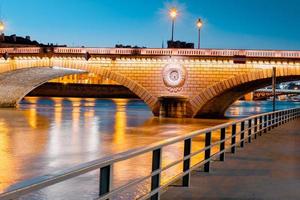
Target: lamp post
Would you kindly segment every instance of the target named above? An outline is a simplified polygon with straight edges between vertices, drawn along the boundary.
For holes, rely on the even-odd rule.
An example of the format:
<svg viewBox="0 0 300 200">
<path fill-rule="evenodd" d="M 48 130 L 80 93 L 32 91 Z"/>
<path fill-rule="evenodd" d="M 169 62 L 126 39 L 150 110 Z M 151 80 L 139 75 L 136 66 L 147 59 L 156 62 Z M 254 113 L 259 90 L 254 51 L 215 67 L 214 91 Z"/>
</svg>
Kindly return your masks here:
<svg viewBox="0 0 300 200">
<path fill-rule="evenodd" d="M 273 111 L 274 113 L 276 109 L 275 105 L 276 107 L 276 67 L 273 67 L 272 72 L 272 88 L 273 104 Z"/>
<path fill-rule="evenodd" d="M 178 14 L 178 12 L 176 8 L 174 7 L 170 9 L 169 14 L 172 20 L 172 30 L 171 41 L 174 41 L 174 28 L 175 20 Z"/>
<path fill-rule="evenodd" d="M 196 23 L 198 30 L 198 49 L 200 49 L 200 35 L 201 29 L 203 25 L 203 23 L 201 19 L 199 18 Z"/>
</svg>

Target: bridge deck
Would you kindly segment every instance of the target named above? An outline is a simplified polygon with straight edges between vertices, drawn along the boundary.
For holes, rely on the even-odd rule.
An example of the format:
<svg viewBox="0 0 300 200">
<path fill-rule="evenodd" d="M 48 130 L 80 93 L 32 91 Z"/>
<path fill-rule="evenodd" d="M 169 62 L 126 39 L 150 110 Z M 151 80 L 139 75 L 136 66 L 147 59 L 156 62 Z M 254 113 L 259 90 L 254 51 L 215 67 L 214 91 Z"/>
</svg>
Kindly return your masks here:
<svg viewBox="0 0 300 200">
<path fill-rule="evenodd" d="M 164 200 L 195 199 L 207 199 L 211 200 L 220 199 L 224 200 L 227 199 L 300 199 L 300 119 L 296 119 L 259 137 L 243 149 L 238 148 L 237 154 L 226 154 L 226 162 L 213 162 L 210 174 L 198 171 L 191 174 L 191 185 L 189 188 L 177 187 L 171 187 L 160 197 Z"/>
</svg>

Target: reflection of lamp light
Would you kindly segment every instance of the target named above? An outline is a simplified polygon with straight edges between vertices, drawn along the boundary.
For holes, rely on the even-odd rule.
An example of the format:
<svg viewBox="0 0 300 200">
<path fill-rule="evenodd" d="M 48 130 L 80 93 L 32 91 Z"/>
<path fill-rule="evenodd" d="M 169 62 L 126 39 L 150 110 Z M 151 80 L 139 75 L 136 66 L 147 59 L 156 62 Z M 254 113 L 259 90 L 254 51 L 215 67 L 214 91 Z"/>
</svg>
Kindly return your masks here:
<svg viewBox="0 0 300 200">
<path fill-rule="evenodd" d="M 127 122 L 126 108 L 128 101 L 127 99 L 113 99 L 113 103 L 114 102 L 116 106 L 115 119 L 115 127 L 114 142 L 115 144 L 120 145 L 124 144 L 125 137 L 125 133 Z"/>
<path fill-rule="evenodd" d="M 174 37 L 174 26 L 175 20 L 178 15 L 178 12 L 176 8 L 174 7 L 169 10 L 169 14 L 172 20 L 172 30 L 171 41 L 173 41 Z"/>
</svg>

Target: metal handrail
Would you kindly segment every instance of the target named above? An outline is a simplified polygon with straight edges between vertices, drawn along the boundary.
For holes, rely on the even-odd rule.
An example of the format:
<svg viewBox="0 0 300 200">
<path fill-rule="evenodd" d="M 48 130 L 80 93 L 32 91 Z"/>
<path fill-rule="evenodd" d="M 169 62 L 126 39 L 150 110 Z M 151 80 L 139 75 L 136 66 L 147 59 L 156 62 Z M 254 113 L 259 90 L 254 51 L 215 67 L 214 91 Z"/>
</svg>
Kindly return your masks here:
<svg viewBox="0 0 300 200">
<path fill-rule="evenodd" d="M 190 171 L 195 167 L 190 167 L 190 162 L 191 158 L 204 152 L 205 154 L 205 159 L 196 164 L 197 166 L 204 165 L 204 170 L 209 172 L 209 164 L 211 160 L 219 154 L 224 161 L 225 153 L 229 148 L 234 153 L 235 149 L 238 145 L 243 146 L 247 138 L 249 143 L 253 135 L 264 132 L 284 123 L 292 119 L 300 116 L 300 109 L 296 108 L 260 114 L 229 122 L 209 128 L 207 128 L 189 133 L 185 135 L 175 137 L 143 147 L 134 149 L 107 157 L 89 162 L 64 170 L 35 178 L 20 183 L 15 187 L 4 193 L 0 194 L 0 199 L 14 199 L 26 194 L 46 187 L 95 170 L 100 169 L 100 199 L 107 199 L 130 187 L 139 183 L 149 178 L 155 183 L 149 194 L 153 199 L 158 199 L 160 191 L 167 186 L 180 178 L 184 178 L 183 185 L 187 185 Z M 112 164 L 133 158 L 146 153 L 153 152 L 152 161 L 152 167 L 156 166 L 149 175 L 130 182 L 111 191 L 109 186 L 112 179 Z M 181 158 L 161 168 L 161 152 L 164 147 L 184 141 L 184 156 Z M 169 182 L 162 186 L 160 184 L 160 173 L 180 163 L 184 164 L 184 171 L 176 176 Z M 192 139 L 201 135 L 205 135 L 205 147 L 192 153 L 191 151 L 191 143 Z M 223 131 L 223 135 L 217 142 L 211 143 L 212 137 L 212 133 L 219 130 Z M 220 150 L 211 156 L 211 149 L 220 144 Z M 226 128 L 232 127 L 231 132 L 231 136 L 226 136 Z M 231 145 L 226 147 L 226 142 L 231 139 Z M 236 130 L 239 123 L 240 131 Z M 238 135 L 241 139 L 236 142 Z M 140 198 L 144 199 L 145 196 Z"/>
</svg>

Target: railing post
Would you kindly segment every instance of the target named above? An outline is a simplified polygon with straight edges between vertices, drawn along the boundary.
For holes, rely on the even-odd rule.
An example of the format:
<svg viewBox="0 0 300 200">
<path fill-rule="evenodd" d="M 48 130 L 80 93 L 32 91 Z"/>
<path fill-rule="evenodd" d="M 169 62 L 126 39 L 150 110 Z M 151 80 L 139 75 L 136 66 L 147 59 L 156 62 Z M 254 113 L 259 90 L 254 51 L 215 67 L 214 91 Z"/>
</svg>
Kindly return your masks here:
<svg viewBox="0 0 300 200">
<path fill-rule="evenodd" d="M 292 110 L 293 115 L 292 116 L 293 121 L 295 117 L 295 110 Z"/>
<path fill-rule="evenodd" d="M 275 128 L 275 116 L 276 118 L 275 113 L 272 113 L 272 126 L 271 127 L 272 129 Z"/>
<path fill-rule="evenodd" d="M 259 134 L 261 137 L 262 133 L 263 121 L 263 116 L 260 116 L 259 121 Z"/>
<path fill-rule="evenodd" d="M 267 115 L 264 115 L 264 133 L 268 132 L 267 131 L 268 118 Z"/>
<path fill-rule="evenodd" d="M 248 121 L 248 143 L 251 143 L 252 139 L 252 136 L 251 138 L 252 134 L 252 121 L 250 118 Z"/>
<path fill-rule="evenodd" d="M 254 120 L 254 138 L 257 139 L 257 133 L 258 127 L 257 129 L 258 123 L 258 121 L 257 116 Z"/>
<path fill-rule="evenodd" d="M 152 158 L 152 172 L 156 172 L 155 171 L 160 169 L 161 167 L 161 148 L 158 149 L 154 150 L 153 149 Z M 160 172 L 159 174 L 153 175 L 151 178 L 151 191 L 152 191 L 160 187 Z M 153 194 L 150 199 L 153 200 L 158 200 L 160 195 L 159 196 L 159 192 Z"/>
<path fill-rule="evenodd" d="M 275 127 L 278 127 L 279 123 L 279 113 L 278 112 L 275 114 L 276 118 L 276 122 L 275 120 L 276 124 Z"/>
<path fill-rule="evenodd" d="M 225 144 L 226 130 L 225 128 L 221 128 L 220 139 L 221 143 L 220 141 L 220 151 L 226 150 L 225 149 Z M 224 152 L 220 154 L 220 161 L 224 161 L 225 159 L 225 152 Z M 221 141 L 224 140 L 223 142 Z"/>
<path fill-rule="evenodd" d="M 241 122 L 240 132 L 241 130 L 240 138 L 241 142 L 240 143 L 240 147 L 244 147 L 244 136 L 245 122 L 243 122 L 245 121 Z"/>
<path fill-rule="evenodd" d="M 295 118 L 295 110 L 293 110 L 293 121 Z"/>
<path fill-rule="evenodd" d="M 184 140 L 184 157 L 189 156 L 191 152 L 191 138 Z M 190 173 L 189 173 L 184 176 L 183 177 L 182 182 L 182 186 L 187 187 L 190 185 Z M 183 172 L 185 172 L 189 170 L 190 168 L 190 158 L 189 158 L 183 161 Z"/>
<path fill-rule="evenodd" d="M 268 114 L 268 131 L 272 130 L 271 129 L 272 123 L 271 114 Z"/>
<path fill-rule="evenodd" d="M 282 125 L 282 111 L 280 111 L 279 114 L 279 125 Z"/>
<path fill-rule="evenodd" d="M 206 163 L 204 165 L 204 172 L 209 172 L 210 170 L 210 161 L 208 161 L 206 160 L 210 159 L 211 153 L 211 146 L 210 148 L 211 142 L 211 132 L 207 132 L 205 135 L 205 148 L 208 148 L 205 151 L 205 159 Z"/>
<path fill-rule="evenodd" d="M 112 167 L 113 166 L 110 165 L 100 168 L 100 180 L 99 191 L 99 195 L 100 197 L 110 192 L 110 190 L 112 182 Z"/>
<path fill-rule="evenodd" d="M 285 118 L 284 123 L 287 123 L 288 119 L 288 111 L 285 111 Z"/>
<path fill-rule="evenodd" d="M 235 153 L 236 151 L 236 145 L 235 147 L 236 143 L 236 124 L 233 124 L 232 127 L 232 131 L 231 146 L 231 153 Z"/>
</svg>

